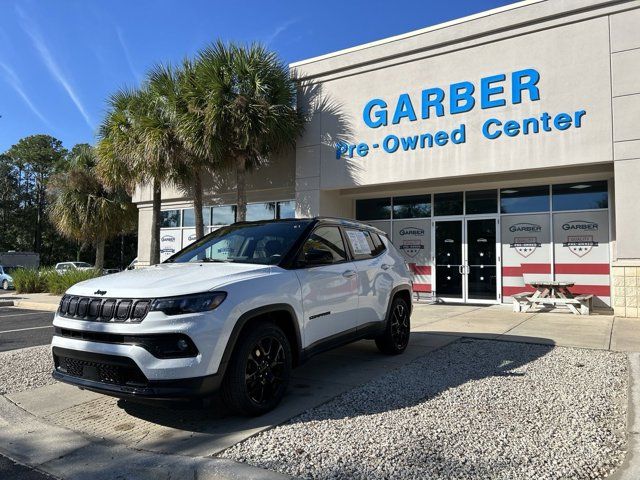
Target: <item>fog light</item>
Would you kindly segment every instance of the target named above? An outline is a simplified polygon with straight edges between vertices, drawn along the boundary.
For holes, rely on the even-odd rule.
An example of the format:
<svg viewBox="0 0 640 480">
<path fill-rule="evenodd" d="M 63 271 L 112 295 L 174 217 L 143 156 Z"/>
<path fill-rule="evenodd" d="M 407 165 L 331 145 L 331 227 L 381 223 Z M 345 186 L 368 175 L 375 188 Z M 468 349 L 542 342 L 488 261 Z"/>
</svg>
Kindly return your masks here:
<svg viewBox="0 0 640 480">
<path fill-rule="evenodd" d="M 189 346 L 188 342 L 184 339 L 179 339 L 177 343 L 177 346 L 180 351 L 184 351 L 188 349 L 189 347 Z"/>
</svg>

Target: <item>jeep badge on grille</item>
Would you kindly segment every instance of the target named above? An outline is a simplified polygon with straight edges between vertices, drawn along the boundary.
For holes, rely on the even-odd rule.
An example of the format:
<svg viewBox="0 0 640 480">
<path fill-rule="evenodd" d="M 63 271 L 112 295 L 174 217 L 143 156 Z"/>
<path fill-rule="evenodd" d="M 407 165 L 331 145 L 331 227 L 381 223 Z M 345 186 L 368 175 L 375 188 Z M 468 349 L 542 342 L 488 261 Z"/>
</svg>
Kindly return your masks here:
<svg viewBox="0 0 640 480">
<path fill-rule="evenodd" d="M 100 295 L 102 296 L 106 294 L 107 293 L 106 291 L 98 290 L 94 292 L 94 295 Z"/>
</svg>

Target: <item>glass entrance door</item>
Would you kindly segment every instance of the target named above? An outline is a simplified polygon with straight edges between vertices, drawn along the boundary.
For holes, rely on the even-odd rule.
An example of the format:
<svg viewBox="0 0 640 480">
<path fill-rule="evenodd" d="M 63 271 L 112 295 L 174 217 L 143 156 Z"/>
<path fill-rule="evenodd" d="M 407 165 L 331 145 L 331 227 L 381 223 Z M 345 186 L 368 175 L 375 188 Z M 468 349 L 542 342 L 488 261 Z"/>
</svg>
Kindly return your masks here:
<svg viewBox="0 0 640 480">
<path fill-rule="evenodd" d="M 437 221 L 435 224 L 435 243 L 436 296 L 444 300 L 464 300 L 463 275 L 464 266 L 463 259 L 463 222 L 460 220 L 453 220 L 449 221 Z"/>
<path fill-rule="evenodd" d="M 478 303 L 494 303 L 498 301 L 499 283 L 498 231 L 496 218 L 475 218 L 471 219 L 440 220 L 435 222 L 434 244 L 435 272 L 435 293 L 438 298 L 447 301 Z"/>
<path fill-rule="evenodd" d="M 497 291 L 496 219 L 466 219 L 466 237 L 467 254 L 465 271 L 467 284 L 467 300 L 472 301 L 497 301 Z"/>
</svg>

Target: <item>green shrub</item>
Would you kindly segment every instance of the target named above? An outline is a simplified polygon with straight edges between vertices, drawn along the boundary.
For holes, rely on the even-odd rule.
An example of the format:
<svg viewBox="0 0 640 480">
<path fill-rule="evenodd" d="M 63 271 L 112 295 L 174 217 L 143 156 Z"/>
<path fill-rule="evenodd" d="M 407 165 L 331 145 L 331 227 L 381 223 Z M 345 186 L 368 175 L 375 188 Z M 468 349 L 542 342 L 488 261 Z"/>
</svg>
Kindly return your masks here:
<svg viewBox="0 0 640 480">
<path fill-rule="evenodd" d="M 58 295 L 63 293 L 73 285 L 82 281 L 97 277 L 103 274 L 98 270 L 93 269 L 91 270 L 69 270 L 63 274 L 59 274 L 55 272 L 51 275 L 47 275 L 46 286 L 49 293 Z"/>
<path fill-rule="evenodd" d="M 12 274 L 13 281 L 16 292 L 21 293 L 36 293 L 45 292 L 47 288 L 46 279 L 47 275 L 42 275 L 41 272 L 36 269 L 28 268 L 20 268 L 13 271 Z"/>
</svg>

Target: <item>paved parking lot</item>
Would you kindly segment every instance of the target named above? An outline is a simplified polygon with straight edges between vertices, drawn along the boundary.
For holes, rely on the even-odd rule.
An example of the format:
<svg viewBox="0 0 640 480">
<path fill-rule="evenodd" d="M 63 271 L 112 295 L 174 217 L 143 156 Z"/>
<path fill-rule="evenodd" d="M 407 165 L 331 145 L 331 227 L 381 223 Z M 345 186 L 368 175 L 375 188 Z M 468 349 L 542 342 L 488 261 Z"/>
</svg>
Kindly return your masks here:
<svg viewBox="0 0 640 480">
<path fill-rule="evenodd" d="M 50 343 L 53 330 L 52 324 L 54 313 L 34 310 L 29 310 L 12 307 L 0 307 L 0 352 L 47 344 Z"/>
</svg>

